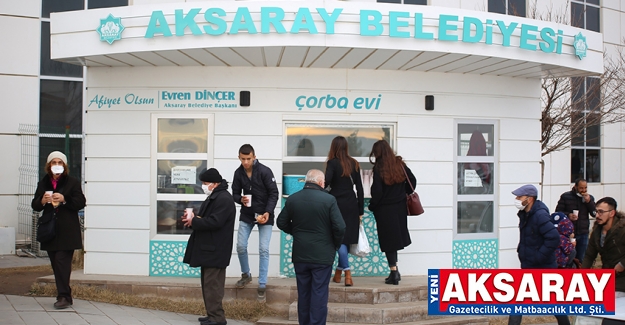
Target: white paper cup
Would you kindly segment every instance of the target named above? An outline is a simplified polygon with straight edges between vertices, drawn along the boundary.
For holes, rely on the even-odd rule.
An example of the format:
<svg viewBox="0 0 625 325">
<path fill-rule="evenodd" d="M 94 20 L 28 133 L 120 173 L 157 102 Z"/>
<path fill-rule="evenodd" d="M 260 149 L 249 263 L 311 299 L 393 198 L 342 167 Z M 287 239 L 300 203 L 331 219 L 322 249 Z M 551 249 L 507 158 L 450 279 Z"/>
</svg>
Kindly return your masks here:
<svg viewBox="0 0 625 325">
<path fill-rule="evenodd" d="M 45 191 L 45 194 L 49 194 L 52 195 L 53 193 L 53 191 Z"/>
<path fill-rule="evenodd" d="M 249 199 L 248 200 L 245 206 L 247 207 L 251 207 L 252 201 L 252 195 L 250 194 L 246 195 L 243 196 Z"/>
<path fill-rule="evenodd" d="M 570 243 L 575 243 L 576 242 L 576 238 L 570 238 Z"/>
<path fill-rule="evenodd" d="M 573 210 L 573 214 L 576 216 L 578 216 L 579 211 L 577 210 Z"/>
</svg>

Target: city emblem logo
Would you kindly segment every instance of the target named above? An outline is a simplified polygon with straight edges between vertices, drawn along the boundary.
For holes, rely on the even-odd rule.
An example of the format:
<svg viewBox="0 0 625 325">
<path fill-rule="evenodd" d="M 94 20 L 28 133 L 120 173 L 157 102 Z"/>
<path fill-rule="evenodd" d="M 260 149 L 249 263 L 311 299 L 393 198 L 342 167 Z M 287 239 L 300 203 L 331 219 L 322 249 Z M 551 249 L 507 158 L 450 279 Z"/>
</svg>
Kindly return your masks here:
<svg viewBox="0 0 625 325">
<path fill-rule="evenodd" d="M 580 60 L 587 56 L 586 55 L 586 54 L 588 46 L 586 42 L 586 38 L 580 33 L 576 34 L 575 36 L 573 44 L 575 50 L 575 54 Z"/>
<path fill-rule="evenodd" d="M 100 26 L 96 30 L 100 36 L 100 40 L 104 42 L 108 42 L 110 44 L 117 40 L 121 40 L 121 35 L 125 27 L 121 23 L 121 18 L 113 17 L 110 13 L 106 19 L 100 19 Z"/>
</svg>

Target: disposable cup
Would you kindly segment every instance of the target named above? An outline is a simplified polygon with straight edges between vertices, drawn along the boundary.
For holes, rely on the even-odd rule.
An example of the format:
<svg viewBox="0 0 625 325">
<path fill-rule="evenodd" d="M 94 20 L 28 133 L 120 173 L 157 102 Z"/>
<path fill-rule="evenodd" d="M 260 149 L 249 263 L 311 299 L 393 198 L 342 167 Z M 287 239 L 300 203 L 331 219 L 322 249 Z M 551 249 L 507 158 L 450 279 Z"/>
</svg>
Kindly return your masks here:
<svg viewBox="0 0 625 325">
<path fill-rule="evenodd" d="M 190 217 L 193 213 L 193 208 L 186 208 L 185 210 L 187 214 L 187 218 L 191 218 Z"/>
<path fill-rule="evenodd" d="M 573 210 L 573 214 L 576 216 L 578 216 L 579 212 L 578 210 Z"/>
<path fill-rule="evenodd" d="M 243 196 L 246 197 L 248 199 L 246 205 L 246 207 L 251 207 L 252 201 L 252 195 L 250 194 L 246 195 Z"/>
</svg>

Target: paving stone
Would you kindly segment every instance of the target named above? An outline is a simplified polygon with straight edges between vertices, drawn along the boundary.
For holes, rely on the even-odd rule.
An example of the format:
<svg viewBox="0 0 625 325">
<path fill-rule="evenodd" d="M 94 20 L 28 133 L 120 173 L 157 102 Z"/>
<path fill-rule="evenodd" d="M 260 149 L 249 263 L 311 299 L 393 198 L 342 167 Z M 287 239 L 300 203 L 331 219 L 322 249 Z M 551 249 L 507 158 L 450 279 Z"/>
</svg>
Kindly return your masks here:
<svg viewBox="0 0 625 325">
<path fill-rule="evenodd" d="M 103 315 L 85 314 L 81 314 L 82 318 L 86 321 L 91 325 L 117 325 L 117 324 L 107 316 Z"/>
<path fill-rule="evenodd" d="M 25 324 L 18 313 L 11 307 L 10 306 L 11 310 L 0 309 L 2 317 L 0 317 L 0 325 L 23 325 Z M 8 300 L 4 299 L 6 300 L 8 305 Z M 0 303 L 4 303 L 1 300 Z"/>
<path fill-rule="evenodd" d="M 15 310 L 19 312 L 24 311 L 44 311 L 44 309 L 33 297 L 11 296 L 7 296 L 8 300 Z"/>
<path fill-rule="evenodd" d="M 93 304 L 91 302 L 83 300 L 76 299 L 75 298 L 72 307 L 72 309 L 76 312 L 83 315 L 93 315 L 104 316 L 105 314 Z"/>
<path fill-rule="evenodd" d="M 75 313 L 47 313 L 60 325 L 89 325 L 89 323 L 84 319 L 77 314 Z"/>
<path fill-rule="evenodd" d="M 57 325 L 57 323 L 49 314 L 44 311 L 26 311 L 22 312 L 19 312 L 19 315 L 26 325 Z"/>
</svg>

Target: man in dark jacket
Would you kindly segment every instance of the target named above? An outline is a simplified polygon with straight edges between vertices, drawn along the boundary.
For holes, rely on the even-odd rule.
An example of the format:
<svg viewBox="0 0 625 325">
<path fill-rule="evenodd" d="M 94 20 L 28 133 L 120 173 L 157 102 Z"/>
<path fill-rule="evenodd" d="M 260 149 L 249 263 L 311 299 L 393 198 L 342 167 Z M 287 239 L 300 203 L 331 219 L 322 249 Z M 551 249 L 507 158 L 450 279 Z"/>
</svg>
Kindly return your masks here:
<svg viewBox="0 0 625 325">
<path fill-rule="evenodd" d="M 324 174 L 319 170 L 314 169 L 307 172 L 305 188 L 290 196 L 278 217 L 277 224 L 279 229 L 293 236 L 292 260 L 295 269 L 298 293 L 298 320 L 299 324 L 313 325 L 326 324 L 330 276 L 336 252 L 341 245 L 345 231 L 345 225 L 335 198 L 323 190 L 324 186 Z"/>
<path fill-rule="evenodd" d="M 562 212 L 566 214 L 573 223 L 576 242 L 576 257 L 580 262 L 583 261 L 586 250 L 588 245 L 589 227 L 590 222 L 589 217 L 595 215 L 595 202 L 594 197 L 587 192 L 587 181 L 583 179 L 577 179 L 571 191 L 567 191 L 561 195 L 556 207 L 556 212 Z"/>
<path fill-rule="evenodd" d="M 518 214 L 519 220 L 520 238 L 517 250 L 522 269 L 546 269 L 557 268 L 556 257 L 555 252 L 559 245 L 560 241 L 560 236 L 556 228 L 552 224 L 549 211 L 547 207 L 544 203 L 537 199 L 537 190 L 535 186 L 527 184 L 511 192 L 515 197 L 515 207 L 519 210 Z M 522 320 L 522 315 L 510 315 L 508 325 L 520 325 Z M 570 325 L 567 315 L 555 315 L 559 325 Z"/>
<path fill-rule="evenodd" d="M 621 212 L 617 211 L 617 203 L 614 198 L 609 197 L 605 197 L 596 202 L 596 220 L 591 233 L 587 252 L 582 263 L 582 268 L 588 268 L 592 267 L 598 253 L 601 257 L 602 265 L 602 269 L 615 269 L 616 277 L 616 281 L 615 285 L 617 293 L 617 297 L 625 297 L 625 257 L 625 214 Z"/>
<path fill-rule="evenodd" d="M 233 245 L 233 236 L 236 211 L 231 194 L 227 191 L 228 185 L 216 169 L 211 168 L 200 174 L 199 178 L 202 182 L 202 187 L 207 197 L 201 206 L 197 216 L 192 213 L 185 212 L 183 219 L 185 226 L 190 227 L 193 231 L 188 241 L 183 262 L 192 267 L 201 267 L 201 284 L 207 316 L 199 319 L 202 325 L 223 325 L 227 323 L 222 305 L 224 291 L 226 268 L 229 264 Z"/>
<path fill-rule="evenodd" d="M 279 194 L 275 179 L 271 169 L 259 162 L 256 158 L 253 147 L 247 143 L 239 148 L 239 158 L 241 165 L 234 173 L 232 189 L 234 201 L 241 205 L 236 247 L 242 273 L 242 277 L 235 285 L 240 288 L 251 282 L 251 276 L 248 255 L 248 239 L 255 225 L 258 225 L 259 239 L 259 258 L 258 301 L 265 302 L 265 294 L 269 261 L 269 247 L 274 219 L 274 210 L 276 206 Z"/>
</svg>

